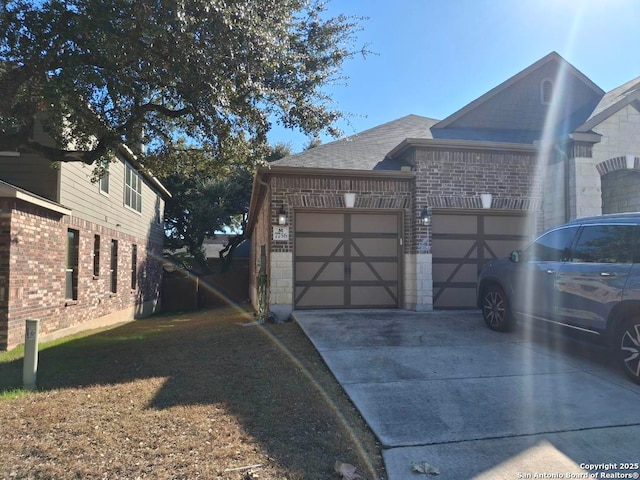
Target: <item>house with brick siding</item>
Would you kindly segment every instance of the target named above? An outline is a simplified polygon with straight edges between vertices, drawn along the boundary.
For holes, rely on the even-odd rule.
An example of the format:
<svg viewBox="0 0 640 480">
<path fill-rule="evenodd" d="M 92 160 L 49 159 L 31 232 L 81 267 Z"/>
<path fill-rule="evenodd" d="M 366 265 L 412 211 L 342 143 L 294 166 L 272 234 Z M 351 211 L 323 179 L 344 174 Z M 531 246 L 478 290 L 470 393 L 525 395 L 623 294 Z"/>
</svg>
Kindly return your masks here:
<svg viewBox="0 0 640 480">
<path fill-rule="evenodd" d="M 108 174 L 99 181 L 92 182 L 93 167 L 77 162 L 55 164 L 37 155 L 14 152 L 0 152 L 0 349 L 10 349 L 24 342 L 26 319 L 39 319 L 40 340 L 52 339 L 82 330 L 109 325 L 148 315 L 159 310 L 162 271 L 163 223 L 164 201 L 170 195 L 162 184 L 137 164 L 135 153 L 123 145 L 116 157 L 108 165 Z"/>
<path fill-rule="evenodd" d="M 349 137 L 283 158 L 258 171 L 254 181 L 248 226 L 252 244 L 250 271 L 250 297 L 256 307 L 260 296 L 259 272 L 266 274 L 270 309 L 277 317 L 286 318 L 292 309 L 339 308 L 398 308 L 416 310 L 475 308 L 475 287 L 478 271 L 489 260 L 519 248 L 544 229 L 578 217 L 640 209 L 640 77 L 607 93 L 554 51 L 441 121 L 411 114 Z"/>
</svg>

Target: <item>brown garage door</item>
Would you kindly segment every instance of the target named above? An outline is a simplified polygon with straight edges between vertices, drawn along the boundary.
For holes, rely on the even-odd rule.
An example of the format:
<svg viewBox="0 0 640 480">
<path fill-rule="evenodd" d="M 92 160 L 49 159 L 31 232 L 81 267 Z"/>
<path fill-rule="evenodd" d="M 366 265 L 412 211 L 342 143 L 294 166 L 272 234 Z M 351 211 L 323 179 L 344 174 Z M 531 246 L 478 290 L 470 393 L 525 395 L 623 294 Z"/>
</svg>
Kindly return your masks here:
<svg viewBox="0 0 640 480">
<path fill-rule="evenodd" d="M 295 239 L 294 304 L 297 309 L 324 308 L 397 308 L 400 272 L 400 215 L 395 213 L 305 212 L 295 212 Z"/>
<path fill-rule="evenodd" d="M 497 212 L 493 210 L 481 211 L 476 210 L 453 212 L 434 212 L 432 222 L 433 299 L 435 309 L 458 309 L 475 308 L 475 291 L 478 273 L 484 264 L 492 259 L 506 256 L 514 249 L 521 248 L 527 242 L 534 231 L 533 216 L 528 216 L 519 212 Z"/>
</svg>

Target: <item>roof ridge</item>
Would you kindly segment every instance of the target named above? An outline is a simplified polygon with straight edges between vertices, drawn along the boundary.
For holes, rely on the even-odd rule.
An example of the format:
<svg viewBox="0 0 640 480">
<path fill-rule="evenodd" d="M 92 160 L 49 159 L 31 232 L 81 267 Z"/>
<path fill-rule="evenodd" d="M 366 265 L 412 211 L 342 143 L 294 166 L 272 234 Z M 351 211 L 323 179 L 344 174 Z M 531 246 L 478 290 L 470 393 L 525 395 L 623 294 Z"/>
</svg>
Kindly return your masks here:
<svg viewBox="0 0 640 480">
<path fill-rule="evenodd" d="M 438 122 L 439 120 L 415 114 L 408 114 L 403 116 L 369 128 L 351 135 L 339 138 L 330 142 L 321 144 L 309 150 L 325 149 L 325 147 L 333 146 L 338 143 L 352 140 L 360 138 L 377 130 L 380 130 L 385 127 L 409 118 L 413 118 L 435 122 Z M 281 160 L 299 156 L 309 152 L 310 151 L 306 149 L 270 163 L 275 164 Z"/>
</svg>

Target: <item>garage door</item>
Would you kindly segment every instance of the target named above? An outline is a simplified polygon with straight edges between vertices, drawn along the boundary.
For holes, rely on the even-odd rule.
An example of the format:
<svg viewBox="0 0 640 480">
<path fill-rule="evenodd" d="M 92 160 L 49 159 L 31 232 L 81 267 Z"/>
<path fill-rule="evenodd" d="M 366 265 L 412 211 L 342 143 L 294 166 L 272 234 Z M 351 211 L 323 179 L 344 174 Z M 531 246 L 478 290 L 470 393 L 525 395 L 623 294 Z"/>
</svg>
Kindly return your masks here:
<svg viewBox="0 0 640 480">
<path fill-rule="evenodd" d="M 297 309 L 324 308 L 398 308 L 400 268 L 400 246 L 401 216 L 395 213 L 295 212 L 295 235 L 294 304 Z"/>
<path fill-rule="evenodd" d="M 475 308 L 475 291 L 478 274 L 483 265 L 491 259 L 507 256 L 512 250 L 521 248 L 529 241 L 534 230 L 533 216 L 528 216 L 519 212 L 513 212 L 477 211 L 443 212 L 434 212 L 432 220 L 433 301 L 436 309 L 460 309 Z"/>
</svg>

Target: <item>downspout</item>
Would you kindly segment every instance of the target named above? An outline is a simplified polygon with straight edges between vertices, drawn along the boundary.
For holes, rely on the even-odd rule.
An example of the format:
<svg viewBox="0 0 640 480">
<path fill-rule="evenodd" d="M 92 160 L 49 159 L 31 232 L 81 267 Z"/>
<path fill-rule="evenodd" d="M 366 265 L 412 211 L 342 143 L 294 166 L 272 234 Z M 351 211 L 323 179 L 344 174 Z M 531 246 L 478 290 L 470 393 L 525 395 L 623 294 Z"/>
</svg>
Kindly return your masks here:
<svg viewBox="0 0 640 480">
<path fill-rule="evenodd" d="M 563 192 L 564 214 L 564 223 L 568 222 L 570 218 L 570 200 L 569 196 L 570 184 L 569 180 L 570 170 L 569 157 L 566 152 L 568 143 L 567 141 L 561 148 L 556 142 L 554 149 L 557 155 L 561 156 L 564 165 Z"/>
<path fill-rule="evenodd" d="M 564 161 L 565 165 L 564 180 L 564 204 L 565 216 L 564 223 L 568 222 L 570 219 L 570 200 L 569 195 L 570 185 L 569 178 L 570 172 L 569 157 L 563 150 Z"/>
</svg>

